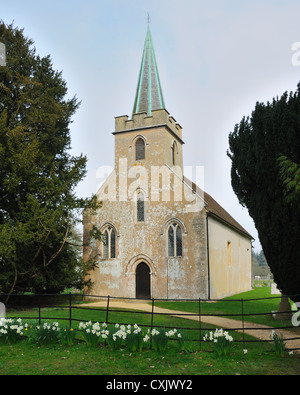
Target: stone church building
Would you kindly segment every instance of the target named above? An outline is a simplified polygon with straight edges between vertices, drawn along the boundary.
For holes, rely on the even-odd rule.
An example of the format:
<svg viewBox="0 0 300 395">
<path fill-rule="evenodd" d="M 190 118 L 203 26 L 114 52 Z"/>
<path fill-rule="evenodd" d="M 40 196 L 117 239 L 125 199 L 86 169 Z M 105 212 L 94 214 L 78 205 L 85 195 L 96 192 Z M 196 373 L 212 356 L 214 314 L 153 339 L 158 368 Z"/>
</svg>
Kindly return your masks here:
<svg viewBox="0 0 300 395">
<path fill-rule="evenodd" d="M 203 298 L 208 299 L 220 298 L 251 289 L 251 235 L 238 223 L 209 195 L 183 175 L 183 141 L 182 128 L 166 110 L 149 26 L 148 26 L 132 117 L 120 116 L 115 118 L 115 168 L 97 192 L 98 199 L 103 202 L 102 207 L 95 213 L 85 212 L 83 216 L 83 226 L 84 240 L 89 246 L 84 247 L 83 255 L 85 260 L 97 255 L 98 268 L 89 274 L 93 284 L 92 288 L 84 291 L 90 295 L 138 298 L 189 299 Z M 103 241 L 92 242 L 89 238 L 90 231 L 95 226 L 103 233 Z"/>
</svg>

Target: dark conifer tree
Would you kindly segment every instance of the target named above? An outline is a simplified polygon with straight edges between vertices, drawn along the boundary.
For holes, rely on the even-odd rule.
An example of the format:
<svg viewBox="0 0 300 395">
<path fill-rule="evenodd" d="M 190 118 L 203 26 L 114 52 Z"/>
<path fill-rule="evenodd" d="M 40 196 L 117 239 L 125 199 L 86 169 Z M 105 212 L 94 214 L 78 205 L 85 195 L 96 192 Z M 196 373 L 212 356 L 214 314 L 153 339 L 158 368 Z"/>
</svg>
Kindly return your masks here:
<svg viewBox="0 0 300 395">
<path fill-rule="evenodd" d="M 249 214 L 253 218 L 265 256 L 279 289 L 286 295 L 299 295 L 293 300 L 300 300 L 300 205 L 298 201 L 287 201 L 286 196 L 287 188 L 282 176 L 279 158 L 284 157 L 290 158 L 296 163 L 300 163 L 300 83 L 296 92 L 283 94 L 281 98 L 273 99 L 272 103 L 257 103 L 251 117 L 244 117 L 240 123 L 236 125 L 229 137 L 229 150 L 228 154 L 232 162 L 231 176 L 233 189 L 242 205 L 248 208 Z"/>
</svg>

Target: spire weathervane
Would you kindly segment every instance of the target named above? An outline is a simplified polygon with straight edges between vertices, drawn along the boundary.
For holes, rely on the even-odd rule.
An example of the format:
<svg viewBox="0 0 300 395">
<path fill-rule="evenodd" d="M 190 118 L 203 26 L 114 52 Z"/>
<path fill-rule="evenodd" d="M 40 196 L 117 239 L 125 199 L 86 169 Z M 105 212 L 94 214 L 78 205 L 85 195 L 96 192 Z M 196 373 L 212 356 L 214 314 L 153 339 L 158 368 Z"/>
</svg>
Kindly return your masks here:
<svg viewBox="0 0 300 395">
<path fill-rule="evenodd" d="M 149 25 L 151 23 L 151 19 L 149 13 L 147 13 L 147 24 Z"/>
</svg>

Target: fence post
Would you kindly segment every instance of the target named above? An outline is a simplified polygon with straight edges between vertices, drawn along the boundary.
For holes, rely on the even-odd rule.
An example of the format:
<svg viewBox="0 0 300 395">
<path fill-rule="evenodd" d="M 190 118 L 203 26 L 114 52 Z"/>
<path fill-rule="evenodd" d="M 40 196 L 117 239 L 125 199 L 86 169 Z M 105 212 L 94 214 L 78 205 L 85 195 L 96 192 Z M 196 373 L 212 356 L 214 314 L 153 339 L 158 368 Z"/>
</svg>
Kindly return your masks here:
<svg viewBox="0 0 300 395">
<path fill-rule="evenodd" d="M 72 327 L 72 295 L 70 291 L 69 296 L 69 324 L 71 330 Z"/>
<path fill-rule="evenodd" d="M 244 303 L 243 299 L 241 299 L 242 309 L 242 321 L 243 337 L 243 349 L 245 349 L 245 330 L 244 315 Z"/>
<path fill-rule="evenodd" d="M 153 327 L 154 313 L 154 298 L 152 298 L 152 306 L 151 319 L 151 323 L 150 336 L 151 334 L 150 339 L 150 349 L 152 349 L 152 331 Z"/>
<path fill-rule="evenodd" d="M 200 351 L 202 350 L 201 339 L 201 333 L 202 329 L 201 322 L 201 298 L 199 298 L 199 339 Z"/>
<path fill-rule="evenodd" d="M 108 294 L 107 300 L 106 313 L 106 317 L 105 322 L 108 326 L 109 311 L 110 296 Z M 105 347 L 107 344 L 107 339 L 105 339 Z"/>
<path fill-rule="evenodd" d="M 107 301 L 106 316 L 106 322 L 104 323 L 108 324 L 109 309 L 110 297 L 111 296 L 108 296 Z"/>
<path fill-rule="evenodd" d="M 40 302 L 38 307 L 39 321 L 39 325 L 41 325 L 41 309 Z"/>
</svg>

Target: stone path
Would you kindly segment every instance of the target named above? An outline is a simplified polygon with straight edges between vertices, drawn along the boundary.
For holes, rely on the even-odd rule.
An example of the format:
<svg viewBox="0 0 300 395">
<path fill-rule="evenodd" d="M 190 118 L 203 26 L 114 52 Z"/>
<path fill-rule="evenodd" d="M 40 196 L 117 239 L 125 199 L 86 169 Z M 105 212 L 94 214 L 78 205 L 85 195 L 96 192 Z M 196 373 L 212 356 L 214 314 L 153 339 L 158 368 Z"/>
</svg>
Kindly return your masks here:
<svg viewBox="0 0 300 395">
<path fill-rule="evenodd" d="M 270 338 L 273 328 L 265 325 L 248 322 L 245 321 L 244 326 L 244 331 L 245 333 L 261 340 L 270 340 Z M 242 326 L 241 321 L 239 321 L 223 317 L 213 316 L 202 316 L 201 322 L 213 325 L 219 328 L 230 329 L 240 328 Z M 116 299 L 118 300 L 110 300 L 110 308 L 128 309 L 152 312 L 152 306 L 149 304 L 141 301 L 133 300 L 126 301 Z M 294 332 L 283 329 L 276 329 L 275 332 L 283 335 L 287 349 L 294 349 L 299 348 L 299 349 L 294 351 L 300 353 L 300 330 L 298 326 L 297 331 Z M 171 310 L 154 306 L 154 313 L 168 313 L 175 317 L 198 321 L 198 317 L 194 315 L 190 316 L 182 316 L 186 312 L 181 311 Z M 106 307 L 107 301 L 107 300 L 96 302 L 80 305 L 82 307 Z M 243 329 L 236 331 L 242 333 Z M 294 340 L 287 340 L 295 338 L 296 337 L 298 338 Z"/>
</svg>

